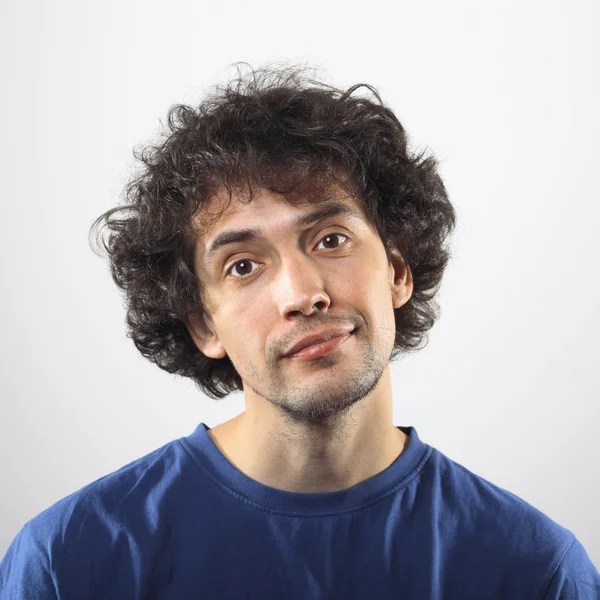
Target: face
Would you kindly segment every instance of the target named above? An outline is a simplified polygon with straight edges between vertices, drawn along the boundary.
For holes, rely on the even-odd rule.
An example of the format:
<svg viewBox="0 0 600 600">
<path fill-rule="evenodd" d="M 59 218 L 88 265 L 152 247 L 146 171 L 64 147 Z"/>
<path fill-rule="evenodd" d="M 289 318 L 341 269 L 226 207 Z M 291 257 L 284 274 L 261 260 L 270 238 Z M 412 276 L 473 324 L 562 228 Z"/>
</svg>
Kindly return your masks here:
<svg viewBox="0 0 600 600">
<path fill-rule="evenodd" d="M 229 357 L 242 379 L 247 404 L 254 397 L 262 398 L 278 409 L 287 420 L 312 424 L 329 423 L 374 391 L 388 365 L 395 338 L 394 310 L 409 300 L 412 290 L 412 277 L 399 252 L 393 250 L 394 260 L 389 265 L 382 241 L 364 212 L 359 201 L 339 188 L 334 188 L 334 194 L 322 202 L 293 207 L 282 197 L 266 190 L 257 192 L 249 203 L 234 199 L 216 223 L 212 223 L 199 237 L 195 253 L 196 274 L 205 284 L 204 302 L 208 315 L 191 314 L 188 329 L 199 349 L 212 358 Z M 340 345 L 326 355 L 306 360 L 295 360 L 284 356 L 300 339 L 314 332 L 337 327 L 353 328 L 352 334 Z M 230 242 L 213 249 L 224 233 L 248 228 L 257 229 L 260 237 Z M 227 205 L 222 197 L 207 208 L 211 214 Z M 320 217 L 316 214 L 333 205 L 339 207 Z"/>
</svg>

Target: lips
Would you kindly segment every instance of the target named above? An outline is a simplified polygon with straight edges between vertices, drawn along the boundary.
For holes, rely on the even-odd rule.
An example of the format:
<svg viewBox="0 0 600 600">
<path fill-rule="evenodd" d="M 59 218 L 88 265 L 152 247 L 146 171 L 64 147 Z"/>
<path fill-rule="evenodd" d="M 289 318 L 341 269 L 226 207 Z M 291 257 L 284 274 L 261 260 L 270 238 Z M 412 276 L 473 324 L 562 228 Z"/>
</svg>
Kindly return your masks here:
<svg viewBox="0 0 600 600">
<path fill-rule="evenodd" d="M 352 337 L 352 332 L 345 335 L 332 338 L 327 341 L 311 345 L 297 352 L 286 357 L 288 360 L 295 361 L 311 361 L 325 356 L 335 351 L 347 341 L 347 340 Z"/>
<path fill-rule="evenodd" d="M 345 336 L 352 332 L 354 328 L 352 327 L 340 328 L 332 329 L 312 334 L 303 338 L 292 347 L 284 356 L 288 357 L 299 352 L 304 349 L 310 346 L 325 342 L 334 338 Z"/>
</svg>

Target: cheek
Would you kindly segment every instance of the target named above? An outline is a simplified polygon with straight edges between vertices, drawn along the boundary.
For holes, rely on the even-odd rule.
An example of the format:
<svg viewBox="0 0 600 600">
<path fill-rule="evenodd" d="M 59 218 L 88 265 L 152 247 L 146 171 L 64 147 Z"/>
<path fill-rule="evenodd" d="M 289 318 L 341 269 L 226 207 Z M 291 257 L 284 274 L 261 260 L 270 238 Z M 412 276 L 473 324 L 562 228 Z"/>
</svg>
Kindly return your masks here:
<svg viewBox="0 0 600 600">
<path fill-rule="evenodd" d="M 222 316 L 228 339 L 230 344 L 240 349 L 243 354 L 245 348 L 250 348 L 260 342 L 266 334 L 267 320 L 264 307 L 264 303 L 255 297 L 255 301 L 246 303 L 243 310 L 231 310 Z"/>
<path fill-rule="evenodd" d="M 359 264 L 355 264 L 342 271 L 336 282 L 335 292 L 339 299 L 363 306 L 368 310 L 370 306 L 374 311 L 380 309 L 383 303 L 392 303 L 391 294 L 387 270 L 382 270 L 380 263 L 374 260 L 370 261 L 366 260 Z"/>
<path fill-rule="evenodd" d="M 256 342 L 261 336 L 262 332 L 262 328 L 264 328 L 267 322 L 264 314 L 261 310 L 258 302 L 244 315 L 243 324 L 238 329 L 238 334 Z"/>
</svg>

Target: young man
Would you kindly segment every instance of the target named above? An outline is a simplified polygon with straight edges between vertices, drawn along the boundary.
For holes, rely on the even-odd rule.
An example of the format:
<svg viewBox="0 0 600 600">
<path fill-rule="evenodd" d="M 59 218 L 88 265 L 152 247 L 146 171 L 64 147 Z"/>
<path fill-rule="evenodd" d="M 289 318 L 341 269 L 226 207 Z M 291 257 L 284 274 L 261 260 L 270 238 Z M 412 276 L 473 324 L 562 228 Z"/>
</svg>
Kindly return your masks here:
<svg viewBox="0 0 600 600">
<path fill-rule="evenodd" d="M 457 219 L 431 157 L 410 155 L 403 127 L 371 87 L 372 100 L 355 94 L 357 85 L 345 92 L 304 79 L 299 71 L 266 71 L 217 90 L 198 107 L 175 106 L 169 114 L 169 133 L 160 145 L 140 155 L 144 169 L 128 187 L 129 205 L 103 214 L 112 235 L 107 246 L 115 282 L 127 293 L 129 332 L 139 350 L 164 370 L 191 378 L 206 395 L 215 399 L 241 389 L 247 407 L 241 415 L 212 429 L 205 425 L 69 495 L 23 525 L 0 565 L 0 597 L 10 599 L 178 599 L 193 598 L 362 599 L 600 599 L 600 576 L 576 536 L 524 501 L 469 471 L 420 439 L 414 427 L 393 425 L 390 361 L 399 354 L 419 349 L 438 315 L 434 299 L 451 253 L 443 246 Z"/>
</svg>

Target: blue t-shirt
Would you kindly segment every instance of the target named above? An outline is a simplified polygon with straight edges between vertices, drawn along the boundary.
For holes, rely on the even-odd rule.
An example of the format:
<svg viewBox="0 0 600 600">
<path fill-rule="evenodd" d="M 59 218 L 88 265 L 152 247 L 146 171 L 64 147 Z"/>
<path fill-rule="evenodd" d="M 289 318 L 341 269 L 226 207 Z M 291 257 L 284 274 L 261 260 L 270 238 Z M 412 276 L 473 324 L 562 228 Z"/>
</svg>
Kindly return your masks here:
<svg viewBox="0 0 600 600">
<path fill-rule="evenodd" d="M 346 490 L 323 493 L 294 493 L 270 488 L 246 476 L 225 458 L 208 434 L 209 427 L 201 422 L 191 435 L 173 441 L 65 497 L 23 525 L 0 564 L 0 599 L 5 600 L 139 600 L 234 599 L 319 600 L 323 599 L 510 600 L 600 600 L 600 574 L 573 533 L 515 495 L 483 479 L 420 440 L 414 427 L 398 427 L 410 437 L 403 453 L 383 472 Z"/>
</svg>

